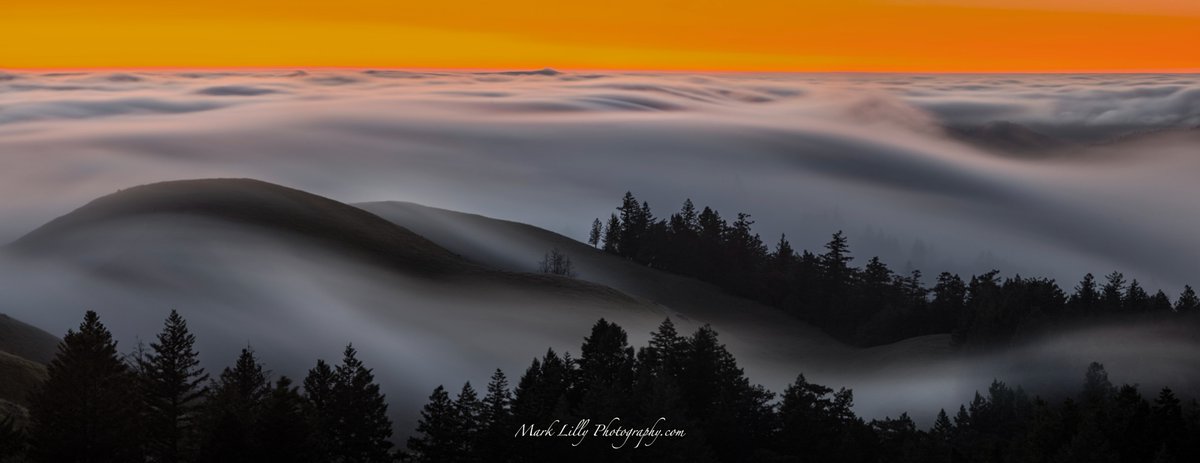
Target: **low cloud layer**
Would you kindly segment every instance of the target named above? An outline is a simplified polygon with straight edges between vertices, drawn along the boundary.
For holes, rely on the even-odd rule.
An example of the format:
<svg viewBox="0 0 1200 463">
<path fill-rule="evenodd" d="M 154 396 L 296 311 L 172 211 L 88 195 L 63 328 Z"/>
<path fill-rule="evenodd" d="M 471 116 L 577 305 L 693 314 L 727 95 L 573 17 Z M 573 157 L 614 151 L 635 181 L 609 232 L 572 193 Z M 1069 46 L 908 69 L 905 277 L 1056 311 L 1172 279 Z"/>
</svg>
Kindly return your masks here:
<svg viewBox="0 0 1200 463">
<path fill-rule="evenodd" d="M 401 71 L 0 74 L 0 241 L 9 241 L 99 196 L 138 184 L 186 178 L 253 177 L 350 202 L 400 200 L 525 222 L 583 240 L 593 217 L 606 216 L 629 189 L 665 217 L 688 197 L 727 216 L 749 211 L 767 243 L 786 232 L 794 246 L 816 250 L 837 229 L 847 230 L 858 264 L 877 254 L 896 268 L 979 273 L 996 267 L 1005 273 L 1058 278 L 1067 289 L 1086 272 L 1123 271 L 1148 286 L 1176 294 L 1184 283 L 1200 284 L 1200 213 L 1193 174 L 1200 170 L 1200 77 L 1185 75 L 924 76 L 916 75 L 741 75 L 415 72 Z M 442 294 L 375 292 L 380 283 L 355 278 L 369 272 L 341 263 L 296 264 L 279 252 L 239 271 L 243 280 L 206 282 L 231 291 L 217 298 L 188 292 L 191 280 L 158 282 L 173 290 L 149 297 L 85 278 L 61 282 L 7 270 L 13 312 L 56 332 L 76 319 L 38 309 L 44 306 L 64 311 L 100 300 L 136 307 L 147 315 L 118 318 L 124 338 L 151 333 L 162 311 L 179 306 L 209 330 L 215 356 L 229 359 L 250 331 L 221 335 L 217 328 L 250 306 L 302 312 L 310 332 L 337 311 L 401 299 L 433 311 L 460 303 Z M 940 387 L 955 399 L 1034 355 L 1019 353 L 986 372 L 963 363 L 941 363 Z M 300 349 L 299 354 L 333 356 L 346 334 L 374 326 L 347 318 L 344 325 L 308 348 L 277 338 L 263 344 Z M 859 405 L 887 414 L 884 385 L 893 377 L 873 378 L 829 375 L 825 382 L 857 384 L 866 395 Z M 406 387 L 423 390 L 430 382 L 485 375 L 499 359 L 485 355 L 478 362 L 430 375 Z M 776 388 L 796 373 L 750 357 L 750 374 Z M 503 366 L 517 368 L 549 343 L 574 347 L 568 339 L 538 338 Z M 1046 141 L 1036 156 L 1012 151 L 1026 145 L 988 138 L 1013 136 Z M 409 351 L 412 346 L 378 332 L 380 345 L 362 352 Z M 236 256 L 240 247 L 189 250 L 191 262 L 206 256 Z M 592 313 L 560 328 L 572 339 L 583 335 Z M 1082 355 L 1047 365 L 1047 372 L 1083 360 Z M 1148 383 L 1164 379 L 1140 371 L 1127 377 Z M 646 322 L 637 319 L 629 330 L 644 337 Z M 311 284 L 318 275 L 334 276 L 328 287 Z M 207 275 L 208 270 L 180 268 L 178 275 Z M 429 325 L 414 315 L 396 324 Z M 301 366 L 284 364 L 279 369 L 295 374 Z M 930 385 L 911 384 L 913 395 Z"/>
<path fill-rule="evenodd" d="M 351 201 L 404 200 L 528 222 L 581 239 L 592 216 L 606 215 L 623 192 L 631 189 L 665 216 L 688 196 L 730 215 L 739 210 L 753 214 L 768 242 L 786 231 L 796 244 L 813 250 L 836 229 L 847 229 L 860 258 L 878 254 L 900 267 L 907 262 L 926 271 L 982 272 L 992 268 L 1075 281 L 1086 271 L 1102 273 L 1117 269 L 1174 292 L 1200 272 L 1200 257 L 1192 239 L 1200 230 L 1191 181 L 1183 172 L 1195 171 L 1200 119 L 1200 77 L 1187 75 L 924 76 L 920 75 L 691 75 L 530 73 L 310 72 L 275 71 L 251 73 L 10 74 L 0 85 L 0 151 L 6 163 L 0 188 L 0 238 L 9 240 L 93 197 L 124 187 L 160 180 L 220 176 L 255 177 Z M 1010 151 L 1035 142 L 1050 146 L 1033 157 Z M 1002 122 L 991 129 L 957 130 Z"/>
</svg>

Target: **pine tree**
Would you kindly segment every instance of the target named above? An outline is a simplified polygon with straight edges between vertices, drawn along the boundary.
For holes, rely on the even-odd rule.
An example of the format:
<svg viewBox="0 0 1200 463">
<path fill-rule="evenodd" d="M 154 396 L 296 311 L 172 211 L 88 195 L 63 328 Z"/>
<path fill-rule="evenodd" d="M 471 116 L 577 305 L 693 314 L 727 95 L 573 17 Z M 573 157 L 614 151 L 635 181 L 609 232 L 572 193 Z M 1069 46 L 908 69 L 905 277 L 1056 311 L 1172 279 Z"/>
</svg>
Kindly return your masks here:
<svg viewBox="0 0 1200 463">
<path fill-rule="evenodd" d="M 1127 289 L 1125 298 L 1123 305 L 1124 310 L 1131 313 L 1143 313 L 1148 311 L 1150 297 L 1135 278 L 1130 283 Z"/>
<path fill-rule="evenodd" d="M 595 416 L 600 413 L 629 416 L 628 412 L 632 405 L 630 398 L 632 391 L 634 351 L 628 344 L 627 333 L 619 326 L 601 318 L 593 327 L 590 335 L 584 340 L 579 361 L 582 396 L 581 412 L 586 416 Z"/>
<path fill-rule="evenodd" d="M 954 426 L 944 409 L 941 409 L 936 417 L 935 422 L 931 430 L 931 434 L 938 440 L 944 442 L 948 442 L 954 433 Z"/>
<path fill-rule="evenodd" d="M 235 462 L 257 462 L 264 457 L 254 437 L 257 424 L 270 389 L 263 365 L 259 363 L 251 347 L 242 348 L 237 361 L 232 369 L 227 366 L 209 388 L 209 394 L 203 408 L 205 433 L 199 452 L 199 461 L 216 463 Z"/>
<path fill-rule="evenodd" d="M 568 393 L 576 389 L 575 378 L 576 373 L 574 362 L 567 356 L 560 356 L 552 349 L 548 349 L 546 354 L 540 359 L 535 358 L 520 380 L 514 394 L 512 410 L 518 424 L 526 424 L 539 421 L 548 416 L 563 416 L 567 410 L 562 409 L 568 405 Z"/>
<path fill-rule="evenodd" d="M 934 322 L 933 331 L 942 333 L 951 331 L 956 325 L 965 307 L 967 292 L 967 286 L 960 276 L 945 271 L 938 275 L 937 283 L 933 289 L 934 298 L 930 306 L 933 313 Z"/>
<path fill-rule="evenodd" d="M 869 424 L 874 433 L 879 446 L 878 453 L 886 456 L 888 461 L 900 463 L 913 462 L 925 462 L 926 460 L 919 454 L 918 443 L 922 436 L 917 432 L 916 425 L 907 413 L 902 413 L 895 419 L 887 417 L 881 420 L 874 420 Z"/>
<path fill-rule="evenodd" d="M 305 417 L 305 401 L 290 379 L 285 376 L 279 378 L 263 402 L 261 413 L 254 429 L 256 445 L 261 456 L 260 463 L 268 463 L 272 462 L 283 463 L 326 462 L 315 457 L 311 439 L 313 431 Z"/>
<path fill-rule="evenodd" d="M 63 337 L 56 355 L 47 368 L 47 379 L 31 399 L 29 436 L 31 445 L 29 455 L 33 461 L 50 463 L 105 462 L 124 463 L 143 459 L 140 447 L 142 432 L 139 422 L 142 407 L 134 374 L 118 355 L 115 340 L 94 311 L 88 311 L 77 331 L 71 330 Z"/>
<path fill-rule="evenodd" d="M 603 237 L 603 245 L 602 249 L 607 252 L 614 253 L 619 253 L 619 243 L 622 232 L 622 223 L 616 214 L 612 214 L 608 222 L 605 227 Z"/>
<path fill-rule="evenodd" d="M 656 331 L 652 332 L 649 345 L 639 349 L 635 366 L 633 401 L 638 408 L 630 417 L 641 422 L 653 422 L 663 418 L 675 428 L 696 430 L 683 439 L 673 440 L 669 446 L 657 445 L 638 449 L 636 461 L 663 461 L 694 462 L 713 461 L 712 452 L 698 427 L 688 417 L 688 412 L 682 398 L 679 382 L 685 351 L 686 340 L 679 335 L 670 319 L 665 319 Z"/>
<path fill-rule="evenodd" d="M 670 318 L 666 318 L 651 335 L 647 349 L 653 353 L 652 357 L 656 363 L 655 367 L 656 373 L 677 379 L 680 373 L 687 343 L 686 339 L 678 334 L 674 324 Z"/>
<path fill-rule="evenodd" d="M 687 341 L 687 348 L 679 383 L 684 406 L 700 432 L 704 434 L 717 457 L 722 460 L 739 460 L 742 449 L 766 444 L 757 440 L 770 438 L 773 426 L 769 419 L 773 409 L 766 403 L 774 396 L 761 388 L 751 385 L 734 358 L 719 341 L 716 331 L 707 325 L 697 330 Z"/>
<path fill-rule="evenodd" d="M 644 236 L 651 221 L 648 215 L 648 206 L 643 207 L 637 200 L 631 192 L 626 192 L 621 206 L 617 208 L 620 214 L 621 227 L 617 250 L 620 255 L 627 258 L 632 258 L 638 255 Z"/>
<path fill-rule="evenodd" d="M 1172 304 L 1169 298 L 1162 290 L 1158 290 L 1153 296 L 1151 296 L 1148 305 L 1148 310 L 1153 313 L 1158 314 L 1167 313 L 1173 310 Z"/>
<path fill-rule="evenodd" d="M 542 360 L 541 381 L 543 388 L 541 392 L 541 400 L 546 412 L 538 416 L 566 416 L 575 402 L 575 393 L 579 387 L 577 363 L 567 352 L 562 355 L 556 354 L 552 349 L 548 349 Z"/>
<path fill-rule="evenodd" d="M 1115 271 L 1106 276 L 1107 281 L 1102 290 L 1100 303 L 1106 313 L 1116 313 L 1121 311 L 1125 297 L 1125 282 L 1123 274 Z"/>
<path fill-rule="evenodd" d="M 795 263 L 797 258 L 796 254 L 786 237 L 786 234 L 781 234 L 780 238 L 776 245 L 774 252 L 771 255 L 771 265 L 773 270 L 777 272 L 784 273 L 790 270 Z"/>
<path fill-rule="evenodd" d="M 971 428 L 971 417 L 965 405 L 960 405 L 960 408 L 954 419 L 954 428 L 959 432 Z"/>
<path fill-rule="evenodd" d="M 861 277 L 863 287 L 869 291 L 883 292 L 893 283 L 894 274 L 891 269 L 876 256 L 871 258 L 863 269 Z"/>
<path fill-rule="evenodd" d="M 142 395 L 146 405 L 144 420 L 147 425 L 145 440 L 147 458 L 157 462 L 177 462 L 190 460 L 195 450 L 197 418 L 200 402 L 207 392 L 208 376 L 200 366 L 198 355 L 194 348 L 195 336 L 189 332 L 186 321 L 173 309 L 165 322 L 164 329 L 150 345 L 150 351 L 138 360 L 138 369 Z"/>
<path fill-rule="evenodd" d="M 392 461 L 390 451 L 392 444 L 389 440 L 392 433 L 392 424 L 387 415 L 387 404 L 378 384 L 374 382 L 373 370 L 367 369 L 356 357 L 357 351 L 350 344 L 345 348 L 343 362 L 335 369 L 336 381 L 332 390 L 334 400 L 335 426 L 333 434 L 334 450 L 334 460 L 349 463 L 371 463 Z"/>
<path fill-rule="evenodd" d="M 827 252 L 820 256 L 821 265 L 827 279 L 834 283 L 845 283 L 849 273 L 849 262 L 853 259 L 850 255 L 848 243 L 847 239 L 842 231 L 839 231 L 834 234 L 829 242 L 825 246 Z"/>
<path fill-rule="evenodd" d="M 323 360 L 318 360 L 316 366 L 309 370 L 303 382 L 304 392 L 305 418 L 312 432 L 312 444 L 310 448 L 315 460 L 322 461 L 330 460 L 333 447 L 332 437 L 335 427 L 334 402 L 333 389 L 337 379 L 334 370 Z"/>
<path fill-rule="evenodd" d="M 1113 396 L 1116 390 L 1108 378 L 1108 375 L 1102 364 L 1093 361 L 1089 366 L 1085 375 L 1085 381 L 1081 398 L 1081 402 L 1090 406 L 1097 407 L 1106 402 Z"/>
<path fill-rule="evenodd" d="M 1153 432 L 1163 443 L 1170 452 L 1175 453 L 1183 442 L 1188 439 L 1187 431 L 1182 409 L 1181 402 L 1171 389 L 1163 387 L 1155 401 L 1152 414 Z"/>
<path fill-rule="evenodd" d="M 410 437 L 407 444 L 409 449 L 416 453 L 417 461 L 437 463 L 458 461 L 462 456 L 460 449 L 458 413 L 453 402 L 443 387 L 439 385 L 430 396 L 429 401 L 422 409 L 416 430 L 417 436 Z"/>
<path fill-rule="evenodd" d="M 781 445 L 789 454 L 802 455 L 815 461 L 833 461 L 838 459 L 843 435 L 844 424 L 840 416 L 846 412 L 841 409 L 847 406 L 848 397 L 844 395 L 835 405 L 834 389 L 808 381 L 801 373 L 794 382 L 783 391 L 779 412 L 781 431 L 779 437 L 782 441 Z"/>
<path fill-rule="evenodd" d="M 481 418 L 483 405 L 479 400 L 473 387 L 467 381 L 461 390 L 455 401 L 454 406 L 458 422 L 460 447 L 461 461 L 468 462 L 481 460 L 474 458 L 481 433 Z"/>
<path fill-rule="evenodd" d="M 1191 286 L 1186 285 L 1176 302 L 1175 307 L 1176 312 L 1183 313 L 1193 313 L 1199 309 L 1200 309 L 1200 300 Z"/>
<path fill-rule="evenodd" d="M 687 197 L 682 206 L 679 214 L 682 220 L 682 223 L 686 230 L 695 233 L 699 228 L 699 216 L 691 199 Z"/>
<path fill-rule="evenodd" d="M 953 454 L 953 444 L 957 431 L 954 425 L 945 410 L 941 409 L 938 414 L 932 427 L 929 433 L 933 441 L 930 446 L 929 450 L 929 454 L 925 461 L 934 462 L 950 462 L 954 461 Z"/>
<path fill-rule="evenodd" d="M 823 292 L 824 312 L 823 321 L 836 332 L 844 334 L 854 328 L 855 321 L 852 313 L 848 308 L 849 293 L 853 280 L 853 269 L 848 265 L 851 260 L 847 239 L 842 231 L 838 231 L 825 246 L 826 252 L 819 256 L 819 260 Z"/>
<path fill-rule="evenodd" d="M 508 381 L 502 370 L 497 369 L 492 376 L 487 388 L 487 392 L 482 402 L 479 419 L 480 432 L 474 455 L 476 460 L 482 460 L 486 457 L 492 461 L 503 461 L 510 453 L 509 445 L 516 428 L 513 421 L 511 407 L 512 395 L 509 389 Z"/>
<path fill-rule="evenodd" d="M 515 390 L 511 408 L 515 421 L 519 424 L 527 424 L 545 415 L 542 400 L 543 391 L 546 387 L 543 379 L 541 362 L 536 356 L 519 380 Z"/>
<path fill-rule="evenodd" d="M 1097 289 L 1094 276 L 1089 272 L 1075 288 L 1075 292 L 1071 297 L 1068 303 L 1068 307 L 1073 314 L 1077 316 L 1084 316 L 1093 315 L 1100 300 L 1100 295 Z"/>
<path fill-rule="evenodd" d="M 923 286 L 923 273 L 919 270 L 915 269 L 910 271 L 908 277 L 897 277 L 896 284 L 899 285 L 908 306 L 908 309 L 915 313 L 923 313 L 928 304 L 928 297 L 931 290 Z M 929 331 L 921 330 L 918 334 L 923 334 Z"/>
<path fill-rule="evenodd" d="M 599 247 L 602 236 L 603 231 L 603 225 L 599 218 L 595 218 L 593 222 L 590 230 L 589 237 L 587 242 L 594 247 Z"/>
<path fill-rule="evenodd" d="M 698 235 L 711 245 L 718 245 L 722 244 L 727 227 L 727 223 L 718 212 L 706 206 L 697 217 L 698 231 Z"/>
</svg>

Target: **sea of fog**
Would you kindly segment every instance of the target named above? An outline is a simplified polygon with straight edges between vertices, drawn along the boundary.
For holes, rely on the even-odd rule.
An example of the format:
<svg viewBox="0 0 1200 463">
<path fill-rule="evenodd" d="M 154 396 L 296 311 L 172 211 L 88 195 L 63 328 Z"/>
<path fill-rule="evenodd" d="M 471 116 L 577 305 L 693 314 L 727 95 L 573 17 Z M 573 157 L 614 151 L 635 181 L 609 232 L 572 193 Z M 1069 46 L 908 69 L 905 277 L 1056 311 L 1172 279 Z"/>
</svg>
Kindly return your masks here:
<svg viewBox="0 0 1200 463">
<path fill-rule="evenodd" d="M 0 241 L 8 242 L 99 196 L 138 184 L 205 177 L 252 177 L 349 202 L 399 200 L 528 223 L 583 240 L 593 217 L 606 217 L 628 189 L 664 217 L 688 198 L 730 217 L 748 211 L 768 244 L 784 232 L 795 247 L 818 250 L 833 231 L 846 230 L 858 263 L 877 254 L 899 271 L 1019 274 L 1057 278 L 1068 290 L 1086 271 L 1102 275 L 1115 269 L 1174 296 L 1186 284 L 1200 284 L 1200 186 L 1200 75 L 621 74 L 570 72 L 439 72 L 312 70 L 246 72 L 0 73 Z M 85 304 L 108 314 L 124 347 L 150 336 L 169 306 L 193 319 L 213 367 L 251 342 L 282 372 L 297 376 L 315 355 L 334 359 L 341 344 L 353 339 L 386 381 L 403 430 L 432 384 L 484 379 L 498 365 L 513 375 L 547 344 L 576 351 L 595 314 L 621 319 L 640 344 L 663 312 L 589 306 L 555 326 L 546 316 L 567 300 L 542 301 L 534 311 L 527 296 L 485 288 L 455 294 L 332 259 L 296 258 L 292 249 L 261 235 L 223 241 L 199 228 L 170 223 L 189 238 L 147 235 L 139 250 L 89 250 L 156 274 L 153 291 L 138 291 L 57 263 L 38 269 L 7 262 L 0 266 L 1 310 L 58 334 L 77 321 Z M 996 375 L 1023 371 L 1030 383 L 1081 377 L 1085 359 L 1108 359 L 1127 368 L 1113 377 L 1155 385 L 1199 378 L 1194 343 L 1168 325 L 1128 332 L 1112 329 L 1050 339 L 992 356 L 921 361 L 921 346 L 857 353 L 838 347 L 838 356 L 889 356 L 898 367 L 818 374 L 821 381 L 856 387 L 861 412 L 873 417 L 911 409 L 922 417 L 964 401 Z M 799 370 L 818 364 L 739 355 L 753 379 L 779 391 Z M 522 332 L 521 342 L 495 348 L 513 336 L 456 337 L 449 334 L 500 327 Z M 752 339 L 757 328 L 726 327 L 732 339 Z M 775 357 L 800 360 L 814 352 L 780 352 Z M 498 301 L 486 307 L 465 307 L 478 300 Z M 397 303 L 407 311 L 379 312 Z"/>
<path fill-rule="evenodd" d="M 1182 284 L 1200 282 L 1200 210 L 1195 182 L 1200 163 L 1200 75 L 842 75 L 510 73 L 347 71 L 292 72 L 1 73 L 0 82 L 0 240 L 9 241 L 95 197 L 138 184 L 164 180 L 207 177 L 253 177 L 346 201 L 399 200 L 521 221 L 583 239 L 592 218 L 609 214 L 627 189 L 649 202 L 659 217 L 676 210 L 686 197 L 728 216 L 748 211 L 769 244 L 784 232 L 796 246 L 818 250 L 832 232 L 845 229 L 860 261 L 877 254 L 899 269 L 918 268 L 928 275 L 944 270 L 972 274 L 992 269 L 1075 282 L 1086 272 L 1102 274 L 1116 269 L 1176 295 Z"/>
</svg>

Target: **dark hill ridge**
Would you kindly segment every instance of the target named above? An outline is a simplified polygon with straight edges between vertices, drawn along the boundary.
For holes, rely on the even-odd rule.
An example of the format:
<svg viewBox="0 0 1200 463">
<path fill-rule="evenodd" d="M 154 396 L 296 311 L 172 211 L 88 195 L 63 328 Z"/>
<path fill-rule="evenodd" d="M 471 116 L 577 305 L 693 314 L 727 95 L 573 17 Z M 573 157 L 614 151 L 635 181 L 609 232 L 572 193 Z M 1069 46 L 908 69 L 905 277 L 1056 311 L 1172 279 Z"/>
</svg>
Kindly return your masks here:
<svg viewBox="0 0 1200 463">
<path fill-rule="evenodd" d="M 36 388 L 46 377 L 46 365 L 57 352 L 58 338 L 42 330 L 15 319 L 5 314 L 0 314 L 0 420 L 10 415 L 22 416 L 24 412 L 20 407 L 26 404 L 30 392 Z"/>
<path fill-rule="evenodd" d="M 56 353 L 59 339 L 49 333 L 15 319 L 5 314 L 0 314 L 0 350 L 19 357 L 44 364 L 49 362 Z"/>
<path fill-rule="evenodd" d="M 473 266 L 447 250 L 406 229 L 358 208 L 305 192 L 253 179 L 206 179 L 164 182 L 129 188 L 95 200 L 42 226 L 13 243 L 10 247 L 19 252 L 52 253 L 62 239 L 74 233 L 112 222 L 154 215 L 175 215 L 208 218 L 290 234 L 320 242 L 335 250 L 345 252 L 411 273 L 434 275 L 469 271 Z"/>
<path fill-rule="evenodd" d="M 36 389 L 45 379 L 47 374 L 45 365 L 0 350 L 0 421 L 6 416 L 5 407 L 2 406 L 5 401 L 21 406 L 27 405 L 30 393 Z"/>
<path fill-rule="evenodd" d="M 596 249 L 569 237 L 527 224 L 403 202 L 364 202 L 356 205 L 417 233 L 471 260 L 494 268 L 518 272 L 533 269 L 544 252 L 555 247 L 572 258 L 580 279 L 603 285 L 666 307 L 674 320 L 700 324 L 711 323 L 722 332 L 723 340 L 750 358 L 786 363 L 800 359 L 812 366 L 835 360 L 839 365 L 845 362 L 843 354 L 854 349 L 844 345 L 812 326 L 777 309 L 729 294 L 714 286 L 698 280 L 653 269 Z M 908 351 L 910 357 L 946 355 L 949 351 L 948 337 L 939 335 L 922 337 L 899 343 L 918 347 Z M 891 356 L 881 355 L 877 357 L 892 360 Z"/>
<path fill-rule="evenodd" d="M 468 279 L 475 283 L 515 289 L 634 304 L 635 299 L 617 290 L 590 282 L 547 275 L 499 270 L 467 260 L 418 234 L 363 209 L 310 193 L 254 179 L 199 179 L 161 182 L 129 188 L 97 199 L 32 231 L 8 246 L 9 250 L 28 256 L 72 259 L 74 251 L 93 251 L 97 247 L 107 247 L 117 239 L 125 246 L 166 230 L 155 228 L 175 223 L 177 218 L 202 218 L 262 231 L 270 239 L 292 236 L 314 243 L 322 250 L 335 252 L 403 274 L 442 279 Z M 106 224 L 138 224 L 138 228 L 124 228 L 122 236 L 88 241 L 85 249 L 72 249 L 73 237 L 104 229 Z M 112 275 L 130 272 L 122 266 L 106 266 L 98 270 Z M 162 263 L 151 263 L 141 271 L 159 272 Z M 215 237 L 200 229 L 188 236 Z"/>
</svg>

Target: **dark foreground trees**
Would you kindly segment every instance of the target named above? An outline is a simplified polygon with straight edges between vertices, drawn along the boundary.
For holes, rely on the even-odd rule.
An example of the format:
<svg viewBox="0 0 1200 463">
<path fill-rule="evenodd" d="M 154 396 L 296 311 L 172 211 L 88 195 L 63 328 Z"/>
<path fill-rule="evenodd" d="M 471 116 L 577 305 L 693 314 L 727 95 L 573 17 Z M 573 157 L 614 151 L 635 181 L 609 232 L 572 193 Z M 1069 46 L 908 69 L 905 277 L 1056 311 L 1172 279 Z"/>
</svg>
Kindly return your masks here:
<svg viewBox="0 0 1200 463">
<path fill-rule="evenodd" d="M 934 424 L 924 429 L 907 414 L 869 421 L 853 413 L 854 393 L 818 384 L 801 375 L 778 395 L 752 383 L 714 330 L 705 325 L 686 337 L 667 319 L 644 346 L 634 349 L 622 327 L 600 319 L 584 339 L 578 357 L 550 350 L 534 360 L 513 387 L 499 369 L 481 391 L 468 383 L 452 392 L 438 386 L 421 412 L 416 434 L 408 440 L 409 460 L 431 462 L 538 462 L 542 461 L 753 462 L 1185 462 L 1200 461 L 1200 409 L 1191 390 L 1184 396 L 1165 388 L 1144 396 L 1137 385 L 1113 385 L 1101 364 L 1089 365 L 1076 395 L 1050 402 L 998 381 L 956 410 L 922 411 Z M 285 377 L 274 378 L 247 346 L 233 364 L 206 385 L 184 318 L 173 312 L 151 348 L 128 360 L 118 354 L 116 342 L 94 312 L 88 312 L 78 330 L 69 331 L 49 369 L 49 379 L 31 400 L 30 424 L 24 431 L 0 419 L 0 457 L 35 462 L 138 462 L 145 461 L 374 463 L 395 461 L 385 398 L 352 347 L 347 347 L 338 366 L 319 360 L 300 386 Z M 683 434 L 646 442 L 597 437 L 582 440 L 517 437 L 521 428 L 548 428 L 556 419 L 561 427 L 592 419 L 584 428 L 607 422 L 635 429 L 683 430 Z"/>
<path fill-rule="evenodd" d="M 274 380 L 249 347 L 242 350 L 235 363 L 210 382 L 199 364 L 194 338 L 182 316 L 172 311 L 156 341 L 127 358 L 120 355 L 114 340 L 95 312 L 88 311 L 80 328 L 68 332 L 48 368 L 48 379 L 31 399 L 29 428 L 20 431 L 6 421 L 0 421 L 0 462 L 7 457 L 38 462 L 307 462 L 369 463 L 394 461 L 386 402 L 370 370 L 359 361 L 355 349 L 347 346 L 342 363 L 333 369 L 321 360 L 304 381 L 304 391 L 286 376 Z"/>
<path fill-rule="evenodd" d="M 253 462 L 265 456 L 255 436 L 262 413 L 262 408 L 269 391 L 269 381 L 263 367 L 250 348 L 244 348 L 233 367 L 227 367 L 213 383 L 204 408 L 204 427 L 199 462 Z"/>
<path fill-rule="evenodd" d="M 331 451 L 328 456 L 333 461 L 362 463 L 390 461 L 392 424 L 387 415 L 387 404 L 372 373 L 357 357 L 357 351 L 351 346 L 346 346 L 342 363 L 336 367 L 331 390 L 332 401 L 327 412 L 331 426 L 325 429 L 315 429 L 317 433 L 331 437 Z"/>
<path fill-rule="evenodd" d="M 422 411 L 416 434 L 407 445 L 417 461 L 536 462 L 540 461 L 821 462 L 885 463 L 902 462 L 1021 462 L 1042 463 L 1091 462 L 1200 462 L 1200 407 L 1193 399 L 1185 402 L 1166 388 L 1145 399 L 1136 386 L 1113 386 L 1100 363 L 1087 367 L 1078 395 L 1053 403 L 998 381 L 956 411 L 928 412 L 933 424 L 924 430 L 908 415 L 867 421 L 853 413 L 853 392 L 812 383 L 802 374 L 777 397 L 760 386 L 752 386 L 712 329 L 704 326 L 690 336 L 680 336 L 668 319 L 634 355 L 621 327 L 601 319 L 584 340 L 579 359 L 552 351 L 534 360 L 518 383 L 510 401 L 502 374 L 496 373 L 480 408 L 468 384 L 456 398 L 439 385 Z M 590 438 L 575 446 L 576 439 L 515 437 L 522 424 L 544 428 L 556 420 L 573 428 L 580 419 L 607 420 L 616 416 L 632 426 L 644 426 L 664 417 L 662 428 L 685 429 L 686 437 L 662 439 L 648 447 L 614 449 L 612 439 Z"/>
<path fill-rule="evenodd" d="M 95 312 L 88 311 L 77 331 L 68 331 L 59 346 L 59 352 L 47 367 L 48 378 L 39 391 L 33 395 L 30 409 L 31 421 L 28 434 L 30 439 L 29 455 L 34 461 L 63 463 L 78 462 L 123 462 L 138 461 L 143 458 L 142 433 L 145 428 L 141 418 L 143 400 L 138 392 L 137 379 L 134 373 L 118 354 L 116 341 Z"/>
<path fill-rule="evenodd" d="M 189 461 L 193 459 L 198 443 L 194 440 L 201 400 L 208 391 L 207 386 L 208 376 L 199 365 L 198 353 L 194 350 L 195 336 L 189 332 L 186 321 L 173 309 L 167 319 L 163 330 L 144 355 L 137 356 L 134 363 L 145 407 L 142 421 L 146 424 L 144 443 L 146 457 L 151 461 L 167 463 Z"/>
<path fill-rule="evenodd" d="M 6 462 L 16 458 L 24 454 L 27 442 L 24 432 L 18 425 L 15 416 L 6 416 L 0 419 L 0 462 Z"/>
</svg>

